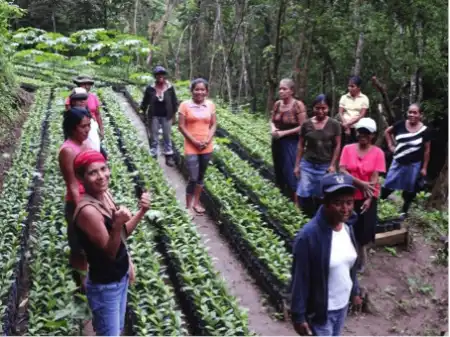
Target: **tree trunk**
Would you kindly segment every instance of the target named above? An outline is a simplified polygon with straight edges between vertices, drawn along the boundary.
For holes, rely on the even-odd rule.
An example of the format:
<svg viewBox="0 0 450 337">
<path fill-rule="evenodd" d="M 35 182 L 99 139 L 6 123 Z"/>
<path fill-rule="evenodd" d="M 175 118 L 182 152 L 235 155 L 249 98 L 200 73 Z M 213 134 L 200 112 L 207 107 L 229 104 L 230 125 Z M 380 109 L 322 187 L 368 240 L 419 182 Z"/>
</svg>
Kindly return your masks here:
<svg viewBox="0 0 450 337">
<path fill-rule="evenodd" d="M 194 71 L 193 66 L 194 68 L 193 61 L 193 46 L 192 42 L 193 34 L 193 29 L 191 24 L 189 27 L 190 34 L 189 39 L 189 44 L 188 48 L 189 52 L 189 79 L 192 80 L 193 80 L 193 75 Z"/>
<path fill-rule="evenodd" d="M 53 8 L 51 16 L 52 24 L 53 28 L 53 32 L 56 33 L 56 25 L 55 12 L 54 8 Z"/>
<path fill-rule="evenodd" d="M 361 71 L 361 65 L 362 55 L 364 43 L 364 36 L 363 27 L 361 23 L 361 15 L 360 11 L 362 3 L 362 1 L 360 0 L 356 0 L 354 11 L 355 27 L 357 31 L 359 31 L 358 41 L 357 42 L 355 54 L 355 64 L 352 70 L 352 76 L 359 76 Z"/>
<path fill-rule="evenodd" d="M 417 100 L 417 71 L 413 74 L 411 75 L 410 82 L 410 91 L 409 100 L 409 104 L 412 104 L 416 102 Z"/>
<path fill-rule="evenodd" d="M 424 38 L 423 34 L 422 23 L 418 21 L 418 28 L 419 34 L 417 43 L 418 47 L 418 52 L 419 60 L 423 60 L 424 42 Z M 422 102 L 423 98 L 423 91 L 422 74 L 421 67 L 419 67 L 417 71 L 417 85 L 418 89 L 417 102 Z"/>
<path fill-rule="evenodd" d="M 305 24 L 301 30 L 299 37 L 298 46 L 296 49 L 296 54 L 294 64 L 294 75 L 295 89 L 295 93 L 298 93 L 300 88 L 301 74 L 302 67 L 301 64 L 302 58 L 304 51 L 304 46 L 306 38 L 305 30 L 307 26 L 307 24 Z"/>
<path fill-rule="evenodd" d="M 352 75 L 357 76 L 359 76 L 361 71 L 361 61 L 364 43 L 364 33 L 360 31 L 355 54 L 355 64 L 352 73 Z"/>
<path fill-rule="evenodd" d="M 431 196 L 427 204 L 427 208 L 445 209 L 448 207 L 446 206 L 448 199 L 448 153 L 446 159 L 446 160 L 444 165 L 436 181 L 432 190 Z"/>
<path fill-rule="evenodd" d="M 133 29 L 133 34 L 137 34 L 137 18 L 138 14 L 139 0 L 137 0 L 135 1 L 134 12 Z"/>
<path fill-rule="evenodd" d="M 180 72 L 180 54 L 181 46 L 185 32 L 190 26 L 186 26 L 183 30 L 178 42 L 178 45 L 176 53 L 175 62 L 175 78 L 176 80 L 180 80 L 181 79 Z"/>
<path fill-rule="evenodd" d="M 279 8 L 277 16 L 276 28 L 275 37 L 275 43 L 274 54 L 272 58 L 272 62 L 269 61 L 269 65 L 267 68 L 268 88 L 268 94 L 266 106 L 266 112 L 268 113 L 271 111 L 274 104 L 275 93 L 277 85 L 278 71 L 279 66 L 281 58 L 282 49 L 281 42 L 282 44 L 281 29 L 286 8 L 286 0 L 279 0 Z M 270 67 L 270 63 L 272 63 L 272 67 Z"/>
<path fill-rule="evenodd" d="M 375 146 L 381 147 L 384 141 L 384 132 L 389 125 L 388 125 L 383 109 L 383 104 L 379 103 L 378 105 L 377 103 L 377 110 L 378 114 L 377 119 L 379 127 L 377 138 L 375 142 Z"/>
<path fill-rule="evenodd" d="M 227 86 L 229 104 L 232 105 L 232 88 L 231 81 L 230 68 L 228 62 L 224 44 L 223 35 L 224 35 L 222 21 L 221 23 L 221 19 L 219 19 L 218 25 L 219 23 L 218 30 L 219 41 L 222 51 L 223 59 L 225 70 L 225 75 Z M 221 18 L 221 6 L 219 1 L 217 0 L 217 9 L 219 18 Z"/>
<path fill-rule="evenodd" d="M 148 32 L 150 43 L 153 45 L 157 45 L 160 39 L 163 35 L 165 26 L 166 26 L 173 9 L 173 4 L 171 4 L 170 0 L 165 0 L 165 11 L 161 19 L 157 22 L 150 22 L 148 25 Z M 147 58 L 147 63 L 150 67 L 152 61 L 153 53 L 151 49 Z"/>
<path fill-rule="evenodd" d="M 378 80 L 376 76 L 372 76 L 372 85 L 381 93 L 383 100 L 383 105 L 385 110 L 386 110 L 388 118 L 388 123 L 390 124 L 394 123 L 396 119 L 391 106 L 388 95 L 387 94 L 386 89 L 382 83 Z"/>
<path fill-rule="evenodd" d="M 220 5 L 216 5 L 216 18 L 214 22 L 213 36 L 212 39 L 212 53 L 210 62 L 210 66 L 209 77 L 208 79 L 211 86 L 212 86 L 213 80 L 214 63 L 215 59 L 216 51 L 216 44 L 217 32 L 219 24 L 220 18 Z M 218 0 L 216 3 L 218 4 Z"/>
<path fill-rule="evenodd" d="M 300 100 L 304 101 L 306 96 L 307 82 L 309 70 L 309 61 L 311 53 L 312 47 L 312 41 L 314 32 L 312 26 L 311 28 L 308 39 L 307 44 L 306 54 L 304 57 L 304 62 L 303 67 L 300 72 L 298 88 L 298 92 L 296 93 L 296 97 Z"/>
</svg>

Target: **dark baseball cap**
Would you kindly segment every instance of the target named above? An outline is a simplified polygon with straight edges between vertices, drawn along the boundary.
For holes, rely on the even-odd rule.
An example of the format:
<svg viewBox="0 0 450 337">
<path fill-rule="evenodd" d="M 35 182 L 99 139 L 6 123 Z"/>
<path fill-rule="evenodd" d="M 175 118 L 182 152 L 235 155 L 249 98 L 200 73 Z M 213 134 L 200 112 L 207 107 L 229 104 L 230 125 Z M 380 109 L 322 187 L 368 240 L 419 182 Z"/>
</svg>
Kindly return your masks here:
<svg viewBox="0 0 450 337">
<path fill-rule="evenodd" d="M 324 194 L 332 193 L 341 189 L 356 189 L 353 185 L 353 179 L 350 175 L 341 173 L 328 173 L 322 178 L 321 183 L 321 189 Z"/>
<path fill-rule="evenodd" d="M 156 66 L 153 70 L 153 74 L 155 75 L 160 74 L 165 74 L 163 75 L 167 74 L 167 70 L 162 66 Z"/>
</svg>

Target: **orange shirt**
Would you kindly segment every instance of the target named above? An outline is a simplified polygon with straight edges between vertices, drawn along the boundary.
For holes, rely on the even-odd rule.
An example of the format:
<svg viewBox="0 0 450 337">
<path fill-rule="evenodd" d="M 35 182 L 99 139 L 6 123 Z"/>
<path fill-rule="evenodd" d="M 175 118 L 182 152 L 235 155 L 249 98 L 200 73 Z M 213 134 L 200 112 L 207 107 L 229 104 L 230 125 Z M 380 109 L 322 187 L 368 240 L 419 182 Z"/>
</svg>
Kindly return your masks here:
<svg viewBox="0 0 450 337">
<path fill-rule="evenodd" d="M 182 102 L 179 107 L 179 113 L 184 116 L 187 131 L 198 141 L 206 141 L 209 135 L 212 116 L 215 114 L 215 104 L 208 100 L 201 104 L 200 105 L 195 103 L 191 100 L 187 100 Z M 211 141 L 205 149 L 201 150 L 197 149 L 190 141 L 185 138 L 184 145 L 184 154 L 202 154 L 211 153 L 213 150 L 213 142 Z"/>
</svg>

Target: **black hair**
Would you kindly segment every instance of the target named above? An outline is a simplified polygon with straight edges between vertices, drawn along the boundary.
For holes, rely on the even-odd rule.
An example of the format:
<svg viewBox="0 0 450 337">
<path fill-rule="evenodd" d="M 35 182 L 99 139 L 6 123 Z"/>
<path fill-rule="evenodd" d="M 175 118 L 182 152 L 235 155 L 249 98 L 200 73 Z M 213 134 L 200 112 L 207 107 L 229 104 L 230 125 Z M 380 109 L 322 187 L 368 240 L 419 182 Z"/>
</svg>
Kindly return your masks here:
<svg viewBox="0 0 450 337">
<path fill-rule="evenodd" d="M 208 89 L 209 91 L 209 84 L 207 80 L 203 78 L 197 78 L 192 81 L 191 82 L 190 87 L 190 91 L 193 92 L 193 91 L 197 85 L 203 83 L 207 91 Z"/>
<path fill-rule="evenodd" d="M 359 88 L 360 88 L 362 83 L 362 79 L 358 76 L 351 76 L 349 80 L 349 81 L 355 85 Z"/>
<path fill-rule="evenodd" d="M 317 96 L 316 97 L 313 102 L 312 105 L 313 107 L 318 104 L 325 103 L 330 108 L 332 107 L 332 103 L 330 97 L 327 95 L 322 93 Z"/>
<path fill-rule="evenodd" d="M 84 117 L 92 118 L 91 114 L 89 112 L 86 108 L 77 107 L 73 107 L 64 113 L 63 126 L 64 138 L 66 139 L 71 136 L 76 128 L 80 123 Z"/>
</svg>

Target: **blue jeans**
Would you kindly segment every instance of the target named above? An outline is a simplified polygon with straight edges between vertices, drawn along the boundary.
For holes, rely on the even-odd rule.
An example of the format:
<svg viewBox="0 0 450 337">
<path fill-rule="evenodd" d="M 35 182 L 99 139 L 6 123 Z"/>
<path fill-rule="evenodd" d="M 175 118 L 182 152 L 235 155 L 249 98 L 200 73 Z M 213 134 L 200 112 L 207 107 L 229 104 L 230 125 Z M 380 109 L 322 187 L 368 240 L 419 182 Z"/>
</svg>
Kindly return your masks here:
<svg viewBox="0 0 450 337">
<path fill-rule="evenodd" d="M 164 117 L 153 116 L 151 119 L 151 155 L 157 155 L 158 142 L 159 138 L 159 127 L 161 126 L 163 134 L 164 146 L 164 155 L 173 155 L 173 152 L 171 138 L 171 120 Z"/>
<path fill-rule="evenodd" d="M 305 159 L 301 159 L 300 166 L 300 179 L 298 183 L 297 190 L 297 195 L 302 198 L 307 198 L 316 197 L 318 198 L 322 196 L 321 187 L 321 181 L 324 176 L 327 172 L 330 165 L 329 163 L 323 164 L 318 164 L 312 163 Z"/>
<path fill-rule="evenodd" d="M 93 317 L 92 321 L 93 327 L 96 332 L 97 336 L 120 336 L 121 332 L 124 328 L 125 315 L 126 311 L 127 295 L 129 279 L 128 273 L 118 282 L 106 284 L 95 284 L 91 283 L 88 276 L 86 291 L 88 301 Z"/>
<path fill-rule="evenodd" d="M 340 336 L 346 319 L 348 310 L 348 306 L 345 306 L 344 308 L 327 312 L 327 321 L 323 324 L 320 325 L 312 323 L 311 327 L 313 334 L 317 336 Z"/>
</svg>

